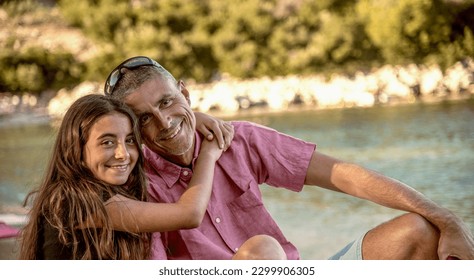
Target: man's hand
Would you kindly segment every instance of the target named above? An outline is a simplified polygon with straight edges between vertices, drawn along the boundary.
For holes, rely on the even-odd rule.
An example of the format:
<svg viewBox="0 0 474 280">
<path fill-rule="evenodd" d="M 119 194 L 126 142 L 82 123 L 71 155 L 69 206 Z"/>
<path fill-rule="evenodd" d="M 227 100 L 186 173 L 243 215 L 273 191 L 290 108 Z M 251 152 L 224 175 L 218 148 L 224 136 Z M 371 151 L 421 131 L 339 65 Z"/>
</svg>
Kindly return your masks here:
<svg viewBox="0 0 474 280">
<path fill-rule="evenodd" d="M 453 221 L 448 225 L 444 228 L 440 229 L 440 239 L 438 249 L 438 253 L 440 260 L 453 259 L 470 260 L 474 260 L 474 238 L 472 233 L 467 225 L 458 217 L 453 215 Z"/>
<path fill-rule="evenodd" d="M 196 130 L 206 137 L 207 140 L 211 141 L 215 138 L 220 148 L 225 151 L 229 147 L 232 140 L 234 136 L 234 128 L 230 122 L 226 122 L 206 114 L 199 112 L 195 112 L 196 120 Z"/>
</svg>

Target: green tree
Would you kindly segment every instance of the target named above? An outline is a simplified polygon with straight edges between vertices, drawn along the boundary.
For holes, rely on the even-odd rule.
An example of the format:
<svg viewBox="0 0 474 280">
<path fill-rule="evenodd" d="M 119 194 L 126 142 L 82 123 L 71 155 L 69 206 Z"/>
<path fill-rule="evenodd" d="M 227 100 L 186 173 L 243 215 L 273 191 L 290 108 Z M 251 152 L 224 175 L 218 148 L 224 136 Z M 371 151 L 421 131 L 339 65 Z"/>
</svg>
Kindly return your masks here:
<svg viewBox="0 0 474 280">
<path fill-rule="evenodd" d="M 76 84 L 81 79 L 81 73 L 83 69 L 81 64 L 75 60 L 71 53 L 63 51 L 59 51 L 52 53 L 45 49 L 40 47 L 32 47 L 16 51 L 12 46 L 0 53 L 0 68 L 2 72 L 0 76 L 0 91 L 27 92 L 38 94 L 45 89 L 58 89 Z"/>
<path fill-rule="evenodd" d="M 393 64 L 409 62 L 413 61 L 420 62 L 429 54 L 437 50 L 439 45 L 445 43 L 449 42 L 451 20 L 444 3 L 438 0 L 402 0 L 398 1 L 382 0 L 362 0 L 357 3 L 356 9 L 357 13 L 365 24 L 365 28 L 370 39 L 373 44 L 378 47 L 385 61 Z"/>
<path fill-rule="evenodd" d="M 3 50 L 0 54 L 0 91 L 31 91 L 38 92 L 48 87 L 57 87 L 85 80 L 103 81 L 111 69 L 125 58 L 137 55 L 148 55 L 161 63 L 178 77 L 203 82 L 210 81 L 216 74 L 226 73 L 243 78 L 338 71 L 352 71 L 365 66 L 376 66 L 381 64 L 436 63 L 446 67 L 467 56 L 474 57 L 474 0 L 457 1 L 435 0 L 246 0 L 239 1 L 223 0 L 95 0 L 73 1 L 57 0 L 60 10 L 71 25 L 81 28 L 86 35 L 95 42 L 99 54 L 86 62 L 86 67 L 76 61 L 71 53 L 34 47 L 26 50 L 12 47 L 22 38 L 9 38 L 0 44 Z M 47 22 L 48 10 L 37 1 L 30 0 L 24 1 L 11 0 L 2 2 L 1 8 L 17 21 L 22 22 L 24 15 L 29 21 Z"/>
<path fill-rule="evenodd" d="M 262 60 L 262 53 L 267 49 L 267 40 L 276 24 L 272 14 L 275 2 L 270 0 L 256 1 L 251 0 L 235 1 L 228 1 L 210 0 L 210 10 L 213 16 L 211 25 L 217 27 L 210 38 L 212 43 L 212 47 L 213 53 L 218 63 L 219 70 L 240 77 L 250 77 L 254 76 Z"/>
</svg>

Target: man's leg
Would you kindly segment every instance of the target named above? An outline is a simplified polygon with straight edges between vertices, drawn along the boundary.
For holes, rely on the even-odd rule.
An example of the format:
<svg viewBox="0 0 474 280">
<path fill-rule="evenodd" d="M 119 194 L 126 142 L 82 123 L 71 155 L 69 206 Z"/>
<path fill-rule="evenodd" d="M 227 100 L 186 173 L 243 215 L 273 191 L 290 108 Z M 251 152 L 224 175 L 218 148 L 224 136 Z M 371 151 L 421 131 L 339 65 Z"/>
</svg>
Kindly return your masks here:
<svg viewBox="0 0 474 280">
<path fill-rule="evenodd" d="M 370 260 L 384 259 L 387 260 L 403 260 L 401 259 L 423 260 L 438 259 L 437 251 L 439 240 L 439 232 L 434 226 L 421 216 L 413 213 L 409 213 L 396 218 L 378 226 L 367 233 L 363 239 L 362 248 L 363 259 Z"/>
<path fill-rule="evenodd" d="M 276 239 L 270 236 L 266 235 L 257 235 L 250 238 L 242 244 L 237 252 L 232 259 L 235 260 L 286 260 L 287 258 L 286 253 Z"/>
</svg>

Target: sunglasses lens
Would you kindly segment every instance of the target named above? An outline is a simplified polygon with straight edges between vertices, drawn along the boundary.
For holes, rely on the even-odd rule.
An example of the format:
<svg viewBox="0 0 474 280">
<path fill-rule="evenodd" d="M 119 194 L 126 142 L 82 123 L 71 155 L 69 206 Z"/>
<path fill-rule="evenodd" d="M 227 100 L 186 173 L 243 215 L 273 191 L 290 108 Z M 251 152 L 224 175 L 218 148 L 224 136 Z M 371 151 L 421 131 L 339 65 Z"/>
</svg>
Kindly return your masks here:
<svg viewBox="0 0 474 280">
<path fill-rule="evenodd" d="M 124 63 L 123 66 L 127 68 L 132 68 L 142 66 L 151 65 L 153 64 L 151 60 L 149 58 L 145 57 L 138 57 L 131 59 L 131 60 Z"/>
<path fill-rule="evenodd" d="M 120 69 L 119 71 L 118 69 L 114 71 L 110 76 L 108 83 L 110 86 L 114 86 L 117 82 L 119 78 L 119 73 Z"/>
<path fill-rule="evenodd" d="M 131 69 L 136 68 L 142 66 L 155 66 L 160 68 L 162 67 L 158 63 L 151 59 L 147 57 L 135 57 L 126 61 L 121 64 L 114 70 L 112 72 L 106 82 L 105 87 L 105 93 L 109 95 L 111 95 L 114 88 L 116 84 L 121 77 L 121 72 L 120 74 L 121 69 L 126 68 Z"/>
</svg>

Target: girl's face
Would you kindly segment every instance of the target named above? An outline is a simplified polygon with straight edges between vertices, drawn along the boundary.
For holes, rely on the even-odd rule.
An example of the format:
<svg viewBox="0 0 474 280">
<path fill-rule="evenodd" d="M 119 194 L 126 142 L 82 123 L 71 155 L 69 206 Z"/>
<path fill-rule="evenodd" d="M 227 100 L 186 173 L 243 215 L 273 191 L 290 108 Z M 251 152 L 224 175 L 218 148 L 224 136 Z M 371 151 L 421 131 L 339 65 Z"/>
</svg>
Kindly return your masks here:
<svg viewBox="0 0 474 280">
<path fill-rule="evenodd" d="M 114 112 L 103 116 L 92 126 L 89 137 L 84 147 L 83 160 L 86 165 L 97 179 L 112 185 L 122 185 L 127 182 L 129 175 L 132 171 L 137 161 L 139 155 L 137 143 L 133 135 L 132 126 L 128 117 L 118 112 Z"/>
</svg>

